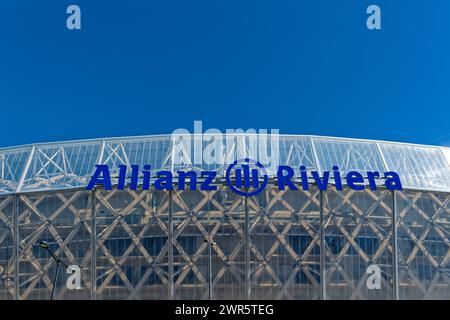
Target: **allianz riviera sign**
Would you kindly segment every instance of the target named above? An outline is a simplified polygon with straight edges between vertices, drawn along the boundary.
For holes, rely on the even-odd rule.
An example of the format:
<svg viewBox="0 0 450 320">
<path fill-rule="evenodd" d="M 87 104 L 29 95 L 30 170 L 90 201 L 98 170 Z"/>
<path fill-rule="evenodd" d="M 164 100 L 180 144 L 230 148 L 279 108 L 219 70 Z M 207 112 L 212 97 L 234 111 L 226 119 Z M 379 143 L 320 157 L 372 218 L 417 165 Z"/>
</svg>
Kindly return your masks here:
<svg viewBox="0 0 450 320">
<path fill-rule="evenodd" d="M 32 192 L 99 186 L 121 188 L 184 189 L 201 190 L 215 184 L 219 188 L 224 187 L 229 177 L 229 187 L 233 186 L 241 191 L 262 186 L 267 173 L 270 188 L 304 189 L 313 187 L 340 189 L 342 184 L 350 189 L 377 188 L 450 192 L 450 148 L 379 141 L 311 136 L 235 133 L 231 136 L 215 134 L 190 135 L 186 134 L 133 137 L 111 138 L 38 144 L 0 149 L 0 194 Z"/>
<path fill-rule="evenodd" d="M 240 134 L 235 130 L 227 130 L 225 134 L 216 129 L 209 129 L 204 132 L 201 121 L 195 121 L 193 134 L 185 129 L 174 130 L 171 135 L 172 146 L 170 155 L 171 161 L 170 170 L 159 167 L 154 167 L 146 162 L 131 162 L 117 166 L 104 164 L 96 164 L 87 187 L 88 191 L 100 185 L 107 190 L 111 190 L 115 181 L 119 190 L 129 189 L 134 191 L 140 186 L 144 191 L 153 188 L 157 190 L 216 190 L 219 184 L 224 184 L 237 194 L 244 196 L 254 196 L 263 191 L 271 178 L 271 186 L 276 186 L 280 190 L 309 190 L 311 184 L 316 185 L 320 190 L 325 191 L 329 185 L 334 185 L 336 190 L 343 190 L 343 184 L 354 190 L 363 190 L 367 187 L 375 191 L 380 184 L 389 190 L 403 190 L 402 183 L 398 173 L 388 169 L 384 172 L 368 169 L 364 172 L 352 170 L 347 166 L 345 174 L 341 175 L 338 165 L 333 165 L 316 169 L 302 162 L 295 166 L 289 165 L 282 159 L 281 152 L 280 137 L 277 129 L 271 129 L 269 134 L 266 129 L 261 129 L 253 134 Z M 214 170 L 203 170 L 209 168 L 214 168 Z"/>
<path fill-rule="evenodd" d="M 115 180 L 118 191 L 127 188 L 131 190 L 137 190 L 139 186 L 144 190 L 148 190 L 152 187 L 156 190 L 217 190 L 217 183 L 223 181 L 235 193 L 242 196 L 255 196 L 264 190 L 269 181 L 269 176 L 264 166 L 260 162 L 247 158 L 235 161 L 226 167 L 224 177 L 219 176 L 217 170 L 190 170 L 186 171 L 178 170 L 175 175 L 172 171 L 164 170 L 152 171 L 151 165 L 145 165 L 141 167 L 137 165 L 119 165 L 117 176 L 111 174 L 112 170 L 105 164 L 95 164 L 95 172 L 91 177 L 86 189 L 91 190 L 98 186 L 102 187 L 106 190 L 112 190 Z M 361 172 L 357 171 L 349 171 L 343 177 L 337 165 L 331 167 L 332 171 L 325 171 L 321 174 L 317 171 L 308 171 L 305 166 L 301 165 L 296 172 L 293 167 L 286 165 L 279 165 L 274 176 L 274 185 L 280 190 L 309 190 L 310 184 L 314 183 L 320 190 L 325 191 L 330 184 L 334 185 L 336 190 L 343 190 L 343 184 L 354 190 L 363 190 L 367 187 L 375 191 L 380 184 L 388 190 L 403 190 L 400 175 L 393 171 L 384 172 L 372 171 Z"/>
</svg>

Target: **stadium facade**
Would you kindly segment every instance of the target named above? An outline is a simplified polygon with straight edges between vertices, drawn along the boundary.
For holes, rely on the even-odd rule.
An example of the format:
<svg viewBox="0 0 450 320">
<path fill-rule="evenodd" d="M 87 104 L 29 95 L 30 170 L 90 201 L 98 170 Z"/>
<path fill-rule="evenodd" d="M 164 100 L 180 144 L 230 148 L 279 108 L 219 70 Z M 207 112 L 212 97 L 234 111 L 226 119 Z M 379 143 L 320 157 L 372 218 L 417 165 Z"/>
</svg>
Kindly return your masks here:
<svg viewBox="0 0 450 320">
<path fill-rule="evenodd" d="M 177 145 L 171 135 L 165 135 L 39 144 L 0 149 L 0 299 L 48 299 L 54 282 L 56 263 L 38 243 L 43 240 L 66 264 L 80 266 L 82 288 L 71 290 L 66 285 L 67 274 L 64 268 L 59 272 L 55 287 L 55 299 L 440 299 L 450 299 L 450 148 L 377 141 L 308 136 L 279 135 L 279 163 L 297 168 L 301 165 L 320 172 L 337 165 L 343 173 L 353 170 L 396 171 L 402 179 L 403 191 L 383 189 L 357 191 L 347 188 L 338 191 L 331 185 L 325 192 L 313 185 L 309 190 L 278 190 L 273 179 L 261 194 L 249 197 L 240 196 L 218 182 L 218 190 L 105 190 L 101 188 L 85 190 L 96 164 L 106 164 L 111 168 L 134 164 L 177 172 L 172 159 Z M 378 287 L 369 284 L 373 268 L 379 269 Z M 223 170 L 223 166 L 201 165 L 191 167 Z M 238 138 L 244 145 L 250 135 L 242 134 Z"/>
</svg>

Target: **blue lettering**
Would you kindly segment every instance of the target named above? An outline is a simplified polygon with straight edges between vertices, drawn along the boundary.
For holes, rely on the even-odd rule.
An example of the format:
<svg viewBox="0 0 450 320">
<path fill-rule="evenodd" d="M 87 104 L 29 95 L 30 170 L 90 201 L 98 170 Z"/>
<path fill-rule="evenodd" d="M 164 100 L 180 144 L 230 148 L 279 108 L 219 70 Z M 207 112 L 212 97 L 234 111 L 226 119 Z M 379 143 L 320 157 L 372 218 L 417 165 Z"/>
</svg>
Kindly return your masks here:
<svg viewBox="0 0 450 320">
<path fill-rule="evenodd" d="M 150 188 L 150 174 L 151 166 L 149 165 L 144 165 L 143 173 L 143 177 L 142 190 L 149 190 Z"/>
<path fill-rule="evenodd" d="M 137 165 L 131 165 L 132 172 L 131 173 L 130 190 L 137 190 L 138 185 L 139 171 L 139 166 Z"/>
<path fill-rule="evenodd" d="M 95 185 L 101 184 L 103 185 L 105 190 L 112 190 L 112 185 L 110 176 L 109 167 L 106 165 L 94 165 L 96 166 L 96 170 L 86 188 L 87 190 L 91 190 L 93 189 Z M 102 178 L 99 177 L 102 176 Z"/>
<path fill-rule="evenodd" d="M 367 172 L 368 179 L 369 183 L 370 189 L 374 191 L 377 189 L 376 185 L 375 178 L 379 178 L 380 176 L 379 172 L 375 171 L 376 172 L 369 172 L 371 171 Z"/>
<path fill-rule="evenodd" d="M 196 190 L 197 178 L 197 173 L 194 171 L 187 171 L 189 172 L 181 171 L 177 171 L 178 175 L 178 189 L 181 190 L 185 190 L 185 180 L 187 176 L 189 179 L 189 186 L 191 191 L 192 191 Z"/>
<path fill-rule="evenodd" d="M 343 189 L 342 184 L 341 178 L 340 174 L 339 169 L 337 166 L 333 166 L 333 173 L 335 184 L 335 186 L 336 190 L 340 190 L 339 191 Z"/>
<path fill-rule="evenodd" d="M 211 184 L 216 176 L 217 173 L 214 171 L 202 171 L 201 173 L 201 177 L 205 177 L 206 179 L 201 183 L 200 188 L 202 190 L 217 190 L 217 186 Z"/>
<path fill-rule="evenodd" d="M 125 165 L 119 165 L 119 174 L 117 188 L 119 190 L 124 190 L 126 177 L 127 166 Z"/>
<path fill-rule="evenodd" d="M 317 185 L 320 190 L 325 191 L 327 188 L 329 177 L 329 171 L 324 171 L 323 174 L 323 180 L 321 180 L 318 172 L 316 171 L 312 171 L 311 173 Z"/>
<path fill-rule="evenodd" d="M 293 178 L 294 174 L 294 170 L 289 166 L 279 166 L 277 173 L 278 186 L 279 190 L 285 190 L 285 186 L 287 185 L 291 190 L 298 190 L 298 189 L 291 180 Z M 286 170 L 287 174 L 288 175 L 283 175 L 284 170 L 285 172 Z"/>
<path fill-rule="evenodd" d="M 173 190 L 173 176 L 171 171 L 168 171 L 162 170 L 157 172 L 157 177 L 158 177 L 155 181 L 155 189 L 158 190 L 165 190 L 163 189 L 169 190 Z"/>
<path fill-rule="evenodd" d="M 304 191 L 308 191 L 309 189 L 308 177 L 307 176 L 306 167 L 304 166 L 300 166 L 300 173 L 302 188 Z"/>
<path fill-rule="evenodd" d="M 217 175 L 217 171 L 202 171 L 199 173 L 195 171 L 177 171 L 178 184 L 177 186 L 178 190 L 185 190 L 187 180 L 189 184 L 189 190 L 193 191 L 197 190 L 198 173 L 203 178 L 200 186 L 200 190 L 209 191 L 218 189 L 214 182 Z M 234 188 L 258 188 L 260 183 L 259 170 L 251 168 L 247 165 L 241 165 L 241 167 L 235 170 L 235 182 L 232 186 L 227 179 L 227 183 Z M 96 185 L 103 185 L 105 190 L 112 190 L 112 182 L 110 172 L 108 165 L 98 164 L 86 188 L 88 190 L 94 189 Z M 299 186 L 297 186 L 294 179 L 295 171 L 291 166 L 287 166 L 279 165 L 277 172 L 277 182 L 279 190 L 285 190 L 286 187 L 291 190 L 299 190 Z M 173 179 L 173 172 L 162 170 L 156 173 L 157 178 L 154 183 L 155 190 L 174 190 Z M 346 185 L 353 190 L 365 190 L 365 177 L 359 172 L 355 171 L 351 171 L 346 174 Z M 384 183 L 387 190 L 403 190 L 399 175 L 394 171 L 384 172 Z M 320 190 L 326 191 L 330 181 L 330 171 L 324 171 L 322 176 L 316 171 L 311 171 L 312 179 Z M 129 186 L 130 190 L 137 190 L 140 184 L 140 174 L 138 165 L 130 165 L 131 170 Z M 118 171 L 117 190 L 124 190 L 127 183 L 127 173 L 128 167 L 125 165 L 118 165 Z M 151 165 L 144 165 L 142 172 L 142 190 L 150 190 L 151 176 Z M 376 179 L 381 177 L 379 171 L 366 171 L 367 178 L 370 190 L 377 191 L 377 186 Z M 300 174 L 299 179 L 303 190 L 309 190 L 309 179 L 306 167 L 302 165 L 300 168 Z M 338 166 L 333 166 L 332 178 L 334 181 L 336 190 L 343 190 L 343 183 Z M 267 176 L 264 176 L 264 185 L 260 187 L 262 191 L 267 183 Z M 264 168 L 260 164 L 260 168 Z"/>
<path fill-rule="evenodd" d="M 403 190 L 401 182 L 399 176 L 396 172 L 390 171 L 388 173 L 387 171 L 384 175 L 386 179 L 385 181 L 385 185 L 387 189 L 392 191 L 395 190 Z"/>
<path fill-rule="evenodd" d="M 356 184 L 359 183 L 364 183 L 364 177 L 358 172 L 354 171 L 350 171 L 349 173 L 348 171 L 346 178 L 348 187 L 355 190 L 364 190 L 365 187 L 364 184 Z"/>
</svg>

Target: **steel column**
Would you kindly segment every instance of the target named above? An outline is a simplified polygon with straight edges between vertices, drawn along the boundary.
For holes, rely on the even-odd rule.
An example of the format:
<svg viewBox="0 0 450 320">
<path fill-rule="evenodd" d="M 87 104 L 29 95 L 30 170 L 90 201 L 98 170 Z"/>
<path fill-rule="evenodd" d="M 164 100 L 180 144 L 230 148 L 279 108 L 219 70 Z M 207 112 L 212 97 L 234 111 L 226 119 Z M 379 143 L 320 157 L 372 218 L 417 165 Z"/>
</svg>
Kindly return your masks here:
<svg viewBox="0 0 450 320">
<path fill-rule="evenodd" d="M 96 204 L 95 197 L 96 199 L 96 193 L 94 188 L 90 194 L 90 200 L 91 222 L 91 283 L 92 281 L 91 288 L 91 300 L 96 300 L 97 283 L 96 276 L 96 268 L 97 262 L 96 260 L 97 254 L 96 250 L 97 246 L 97 240 L 96 217 L 96 212 L 95 208 Z"/>
<path fill-rule="evenodd" d="M 326 300 L 326 285 L 325 262 L 326 257 L 325 252 L 325 230 L 323 212 L 323 191 L 321 190 L 320 189 L 319 194 L 320 206 L 319 204 L 320 217 L 319 221 L 320 225 L 319 229 L 320 235 L 320 277 L 321 291 L 320 289 L 321 296 L 321 300 Z"/>
<path fill-rule="evenodd" d="M 209 276 L 209 289 L 208 287 L 209 293 L 209 300 L 211 300 L 213 299 L 213 295 L 212 290 L 213 290 L 212 285 L 212 244 L 212 237 L 210 236 L 209 240 L 208 238 L 208 242 L 209 250 L 208 248 L 209 260 L 209 272 L 208 270 Z"/>
<path fill-rule="evenodd" d="M 250 300 L 251 294 L 251 286 L 250 281 L 251 277 L 250 266 L 250 239 L 249 224 L 250 226 L 249 220 L 248 203 L 248 199 L 245 195 L 244 199 L 245 213 L 245 224 L 244 228 L 245 236 L 245 240 L 244 244 L 245 248 L 245 296 L 247 300 Z"/>
<path fill-rule="evenodd" d="M 168 281 L 168 300 L 174 300 L 174 279 L 173 256 L 173 213 L 173 191 L 169 189 L 168 194 L 168 199 L 169 203 L 168 210 Z"/>
<path fill-rule="evenodd" d="M 19 246 L 20 242 L 19 237 L 19 229 L 18 224 L 19 218 L 19 200 L 18 202 L 19 195 L 15 193 L 14 197 L 13 210 L 13 226 L 14 230 L 13 235 L 13 242 L 14 248 L 13 252 L 14 276 L 14 300 L 20 300 L 19 283 Z"/>
<path fill-rule="evenodd" d="M 397 237 L 398 239 L 397 232 L 398 227 L 397 214 L 397 207 L 396 200 L 397 196 L 395 190 L 392 193 L 392 230 L 393 234 L 392 238 L 393 254 L 392 252 L 393 260 L 392 258 L 393 264 L 393 272 L 392 276 L 393 282 L 393 296 L 394 300 L 399 300 L 399 294 L 398 271 L 398 250 Z"/>
</svg>

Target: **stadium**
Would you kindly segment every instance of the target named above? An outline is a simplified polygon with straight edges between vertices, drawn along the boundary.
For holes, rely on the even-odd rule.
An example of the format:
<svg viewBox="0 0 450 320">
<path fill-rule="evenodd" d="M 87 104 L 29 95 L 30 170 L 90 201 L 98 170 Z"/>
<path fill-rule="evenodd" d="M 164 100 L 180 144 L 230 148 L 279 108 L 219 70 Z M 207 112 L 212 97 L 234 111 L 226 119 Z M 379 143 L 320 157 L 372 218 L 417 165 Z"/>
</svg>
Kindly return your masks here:
<svg viewBox="0 0 450 320">
<path fill-rule="evenodd" d="M 234 193 L 218 179 L 217 190 L 194 190 L 119 189 L 85 188 L 97 164 L 106 164 L 117 173 L 119 166 L 150 165 L 156 169 L 178 172 L 172 157 L 184 151 L 171 135 L 117 138 L 37 144 L 0 149 L 0 299 L 49 299 L 54 285 L 54 299 L 284 299 L 450 299 L 450 149 L 444 147 L 366 140 L 280 134 L 278 144 L 279 163 L 297 168 L 304 165 L 308 171 L 322 172 L 338 165 L 343 175 L 349 171 L 396 171 L 402 179 L 403 190 L 369 189 L 358 191 L 345 187 L 339 191 L 332 184 L 325 192 L 312 184 L 308 190 L 278 190 L 274 180 L 258 195 L 246 197 Z M 80 271 L 80 287 L 72 290 L 66 283 L 70 272 L 63 267 L 57 272 L 57 263 L 43 246 L 43 241 L 65 264 L 78 266 Z M 225 167 L 208 163 L 189 165 L 191 154 L 185 156 L 184 168 L 215 170 L 221 175 Z M 251 135 L 240 134 L 235 141 L 246 147 Z M 374 270 L 380 273 L 373 283 Z"/>
</svg>

